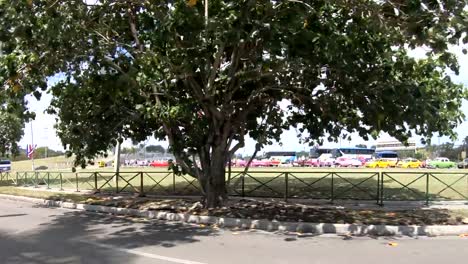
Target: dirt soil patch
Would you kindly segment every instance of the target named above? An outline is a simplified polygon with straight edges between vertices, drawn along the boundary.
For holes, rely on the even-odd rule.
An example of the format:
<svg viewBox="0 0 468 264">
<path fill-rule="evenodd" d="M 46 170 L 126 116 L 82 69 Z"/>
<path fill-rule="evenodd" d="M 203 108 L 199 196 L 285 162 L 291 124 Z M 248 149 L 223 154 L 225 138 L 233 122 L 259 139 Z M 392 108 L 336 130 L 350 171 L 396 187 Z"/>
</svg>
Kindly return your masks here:
<svg viewBox="0 0 468 264">
<path fill-rule="evenodd" d="M 289 202 L 249 199 L 230 199 L 223 208 L 208 210 L 203 208 L 197 199 L 161 199 L 149 197 L 115 196 L 107 194 L 94 195 L 60 192 L 54 192 L 17 188 L 10 186 L 0 186 L 0 193 L 12 195 L 71 202 L 147 210 L 153 210 L 180 213 L 188 213 L 196 215 L 206 215 L 222 217 L 253 219 L 262 219 L 293 222 L 332 223 L 361 224 L 414 225 L 468 225 L 468 210 L 464 209 L 453 210 L 443 209 L 425 209 L 421 208 L 405 209 L 397 209 L 393 210 L 387 207 L 370 209 L 352 208 L 353 209 L 336 206 L 327 206 L 309 205 Z"/>
<path fill-rule="evenodd" d="M 243 199 L 235 201 L 229 201 L 225 207 L 214 209 L 206 209 L 202 208 L 201 204 L 195 200 L 185 199 L 158 199 L 126 197 L 91 197 L 83 202 L 89 204 L 111 206 L 136 209 L 162 211 L 177 213 L 188 213 L 196 215 L 205 215 L 221 217 L 241 218 L 248 219 L 261 219 L 294 222 L 360 224 L 413 225 L 457 225 L 468 224 L 468 210 L 428 209 L 407 209 L 389 210 L 388 208 L 382 209 L 348 209 L 340 207 L 322 206 L 324 207 L 274 201 L 262 201 L 251 199 Z"/>
</svg>

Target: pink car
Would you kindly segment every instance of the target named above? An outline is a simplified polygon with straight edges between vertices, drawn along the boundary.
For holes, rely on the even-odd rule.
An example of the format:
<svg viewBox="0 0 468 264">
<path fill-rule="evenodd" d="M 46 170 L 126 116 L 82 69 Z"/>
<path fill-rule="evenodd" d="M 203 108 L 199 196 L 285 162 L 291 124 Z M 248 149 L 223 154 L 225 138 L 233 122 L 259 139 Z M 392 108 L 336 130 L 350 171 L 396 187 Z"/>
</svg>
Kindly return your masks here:
<svg viewBox="0 0 468 264">
<path fill-rule="evenodd" d="M 327 158 L 325 159 L 319 160 L 319 166 L 322 167 L 332 167 L 335 163 L 335 159 L 331 158 Z"/>
<path fill-rule="evenodd" d="M 251 164 L 251 167 L 269 167 L 271 165 L 270 161 L 266 160 L 253 160 Z"/>
<path fill-rule="evenodd" d="M 308 159 L 306 160 L 300 160 L 293 163 L 294 166 L 299 167 L 318 167 L 319 165 L 319 161 L 316 159 Z"/>
<path fill-rule="evenodd" d="M 358 167 L 362 166 L 362 162 L 360 160 L 347 158 L 343 157 L 339 157 L 341 158 L 337 158 L 335 162 L 335 165 L 341 167 Z"/>
<path fill-rule="evenodd" d="M 245 167 L 247 165 L 247 161 L 243 160 L 242 160 L 238 159 L 240 160 L 234 161 L 231 163 L 233 166 L 240 167 Z"/>
</svg>

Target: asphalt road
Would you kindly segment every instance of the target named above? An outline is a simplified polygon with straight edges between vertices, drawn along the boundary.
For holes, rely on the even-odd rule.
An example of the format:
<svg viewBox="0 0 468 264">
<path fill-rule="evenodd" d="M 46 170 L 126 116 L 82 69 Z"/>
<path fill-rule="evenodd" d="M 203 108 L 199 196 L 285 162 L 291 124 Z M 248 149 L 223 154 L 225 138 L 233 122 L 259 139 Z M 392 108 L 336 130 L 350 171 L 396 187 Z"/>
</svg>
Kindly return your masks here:
<svg viewBox="0 0 468 264">
<path fill-rule="evenodd" d="M 149 221 L 99 214 L 84 213 L 71 210 L 43 208 L 31 204 L 0 199 L 0 263 L 5 264 L 33 263 L 42 264 L 70 264 L 74 263 L 95 264 L 171 264 L 228 263 L 244 264 L 251 263 L 259 264 L 264 263 L 370 263 L 374 264 L 397 263 L 423 263 L 427 264 L 434 263 L 468 263 L 468 239 L 456 237 L 444 238 L 354 238 L 349 240 L 334 236 L 324 236 L 299 238 L 282 234 L 226 230 L 216 230 L 212 228 L 193 225 L 171 224 L 155 221 Z M 389 246 L 388 242 L 396 242 L 398 246 Z"/>
</svg>

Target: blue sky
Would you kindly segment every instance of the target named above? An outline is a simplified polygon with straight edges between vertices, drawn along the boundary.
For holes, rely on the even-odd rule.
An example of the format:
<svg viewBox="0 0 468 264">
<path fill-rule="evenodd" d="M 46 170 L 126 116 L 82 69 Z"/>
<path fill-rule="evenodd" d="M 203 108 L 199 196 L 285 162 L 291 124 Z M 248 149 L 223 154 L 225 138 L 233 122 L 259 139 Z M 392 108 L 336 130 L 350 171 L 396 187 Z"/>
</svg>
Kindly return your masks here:
<svg viewBox="0 0 468 264">
<path fill-rule="evenodd" d="M 60 140 L 56 137 L 56 132 L 53 127 L 55 123 L 54 117 L 44 113 L 44 111 L 50 103 L 51 97 L 49 94 L 43 94 L 42 98 L 39 102 L 32 96 L 28 97 L 29 106 L 30 110 L 36 112 L 36 120 L 32 122 L 32 126 L 34 138 L 34 144 L 41 146 L 47 146 L 52 149 L 59 150 L 63 149 Z M 287 150 L 296 151 L 307 150 L 311 147 L 299 143 L 295 130 L 291 129 L 284 132 L 279 143 L 264 148 L 264 151 L 281 150 Z M 452 78 L 455 82 L 463 84 L 468 87 L 468 56 L 461 53 L 462 47 L 453 47 L 452 50 L 457 54 L 461 68 L 458 76 L 453 75 Z M 375 140 L 365 141 L 357 135 L 353 135 L 351 141 L 344 140 L 338 143 L 332 142 L 325 142 L 324 145 L 332 147 L 339 146 L 354 146 L 357 144 L 363 143 L 369 146 L 373 145 Z M 468 135 L 468 121 L 465 120 L 456 130 L 459 136 L 458 142 Z M 27 124 L 24 136 L 20 142 L 20 146 L 24 147 L 31 142 L 31 124 Z M 249 138 L 246 141 L 246 147 L 238 152 L 247 155 L 254 151 L 255 142 Z M 167 142 L 158 142 L 154 139 L 149 138 L 146 144 L 160 144 L 167 147 Z M 424 50 L 420 49 L 412 52 L 414 57 L 424 57 Z M 464 101 L 462 110 L 468 117 L 468 101 Z M 447 142 L 449 138 L 434 138 L 432 142 Z M 58 76 L 50 79 L 49 84 L 58 80 Z M 390 139 L 388 135 L 382 134 L 380 139 Z M 129 146 L 131 142 L 126 142 L 123 144 Z"/>
</svg>

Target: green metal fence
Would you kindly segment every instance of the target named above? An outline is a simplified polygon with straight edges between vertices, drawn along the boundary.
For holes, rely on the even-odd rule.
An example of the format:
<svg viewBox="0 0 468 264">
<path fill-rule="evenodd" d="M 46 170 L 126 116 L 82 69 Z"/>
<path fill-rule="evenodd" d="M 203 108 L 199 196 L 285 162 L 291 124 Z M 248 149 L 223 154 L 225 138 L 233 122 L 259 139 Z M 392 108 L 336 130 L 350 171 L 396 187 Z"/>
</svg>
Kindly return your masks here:
<svg viewBox="0 0 468 264">
<path fill-rule="evenodd" d="M 468 201 L 468 171 L 462 170 L 455 172 L 431 171 L 364 171 L 360 170 L 350 171 L 332 171 L 322 170 L 296 171 L 292 170 L 278 171 L 253 171 L 245 173 L 241 171 L 233 171 L 230 176 L 226 175 L 228 190 L 230 196 L 275 198 L 290 199 L 313 199 L 326 200 L 332 202 L 338 200 L 360 200 L 373 201 L 380 205 L 390 201 L 423 201 L 427 203 L 434 201 Z M 186 175 L 179 176 L 167 171 L 143 172 L 122 172 L 117 174 L 112 172 L 63 172 L 38 171 L 32 172 L 0 173 L 0 184 L 5 185 L 40 187 L 63 190 L 123 193 L 130 193 L 164 195 L 201 195 L 201 189 L 196 179 Z"/>
</svg>

